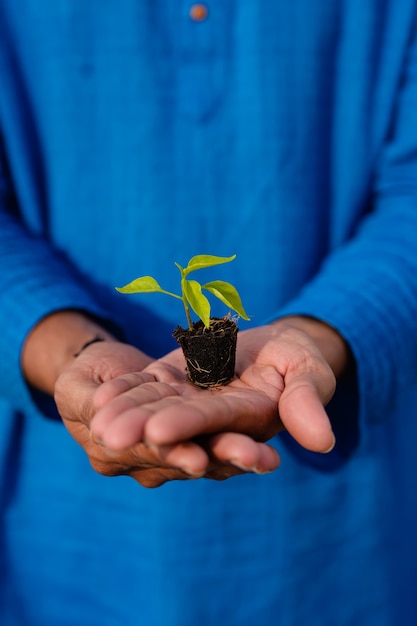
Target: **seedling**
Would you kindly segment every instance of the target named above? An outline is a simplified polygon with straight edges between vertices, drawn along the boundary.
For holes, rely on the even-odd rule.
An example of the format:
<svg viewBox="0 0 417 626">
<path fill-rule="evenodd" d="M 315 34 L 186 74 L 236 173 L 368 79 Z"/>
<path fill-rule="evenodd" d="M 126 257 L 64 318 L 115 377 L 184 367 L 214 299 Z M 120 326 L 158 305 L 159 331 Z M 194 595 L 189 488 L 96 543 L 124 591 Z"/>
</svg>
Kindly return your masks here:
<svg viewBox="0 0 417 626">
<path fill-rule="evenodd" d="M 175 263 L 180 272 L 181 280 L 180 284 L 181 290 L 180 294 L 167 291 L 151 276 L 142 276 L 116 290 L 124 294 L 145 293 L 161 293 L 182 301 L 189 329 L 184 330 L 179 325 L 174 332 L 174 336 L 183 349 L 187 364 L 187 372 L 192 382 L 203 387 L 225 384 L 234 376 L 235 357 L 237 326 L 230 316 L 220 319 L 211 317 L 211 305 L 203 291 L 216 297 L 232 311 L 245 320 L 250 320 L 244 309 L 238 292 L 233 285 L 225 281 L 217 280 L 202 284 L 188 277 L 192 272 L 233 261 L 237 256 L 223 257 L 208 255 L 199 255 L 192 257 L 185 268 Z M 191 316 L 191 310 L 196 314 L 200 321 L 193 323 Z M 217 346 L 219 339 L 229 342 L 224 346 Z M 212 374 L 217 364 L 221 371 Z M 204 345 L 197 348 L 196 339 Z"/>
<path fill-rule="evenodd" d="M 211 306 L 207 297 L 203 294 L 204 290 L 214 295 L 230 309 L 234 311 L 245 320 L 250 320 L 244 309 L 239 295 L 236 289 L 232 284 L 220 280 L 209 282 L 203 285 L 196 281 L 188 278 L 189 274 L 197 270 L 233 261 L 237 256 L 223 257 L 208 255 L 199 255 L 193 257 L 185 268 L 175 263 L 181 274 L 181 295 L 164 290 L 152 276 L 145 276 L 138 278 L 121 288 L 116 288 L 119 292 L 127 294 L 156 292 L 165 294 L 182 301 L 184 306 L 188 327 L 191 331 L 193 324 L 190 313 L 190 308 L 200 318 L 207 330 L 210 326 L 210 316 Z"/>
</svg>

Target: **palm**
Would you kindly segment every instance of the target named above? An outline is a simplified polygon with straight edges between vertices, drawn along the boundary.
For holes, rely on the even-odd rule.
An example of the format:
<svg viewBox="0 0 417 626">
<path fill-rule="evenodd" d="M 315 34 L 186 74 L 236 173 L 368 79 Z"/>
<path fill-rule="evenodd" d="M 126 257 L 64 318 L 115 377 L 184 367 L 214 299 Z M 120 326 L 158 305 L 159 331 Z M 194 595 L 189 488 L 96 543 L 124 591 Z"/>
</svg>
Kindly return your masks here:
<svg viewBox="0 0 417 626">
<path fill-rule="evenodd" d="M 257 441 L 266 441 L 282 429 L 277 407 L 283 384 L 282 379 L 275 370 L 266 372 L 265 368 L 249 367 L 237 372 L 236 378 L 226 386 L 216 388 L 202 389 L 194 385 L 187 379 L 182 351 L 178 349 L 149 365 L 144 372 L 152 374 L 156 382 L 143 384 L 136 373 L 128 374 L 106 384 L 96 393 L 96 404 L 102 408 L 99 416 L 101 429 L 106 426 L 107 442 L 110 443 L 111 433 L 115 434 L 112 444 L 116 447 L 126 447 L 142 440 L 161 446 L 192 439 L 198 436 L 221 432 L 237 432 L 244 433 Z M 99 420 L 95 420 L 96 428 Z"/>
<path fill-rule="evenodd" d="M 238 433 L 226 433 L 202 437 L 196 442 L 175 438 L 173 445 L 148 446 L 143 440 L 143 416 L 155 414 L 155 409 L 146 413 L 146 403 L 152 407 L 164 400 L 169 403 L 187 397 L 187 393 L 195 389 L 186 382 L 183 371 L 167 362 L 156 365 L 161 374 L 161 380 L 144 369 L 152 360 L 131 346 L 115 342 L 96 343 L 79 356 L 60 376 L 55 386 L 55 399 L 61 415 L 69 431 L 85 450 L 94 469 L 104 475 L 129 474 L 144 486 L 155 487 L 168 481 L 200 476 L 218 479 L 224 479 L 246 471 L 266 472 L 274 470 L 279 464 L 277 453 L 271 447 Z M 168 379 L 172 382 L 162 382 L 162 378 Z"/>
<path fill-rule="evenodd" d="M 141 372 L 128 372 L 101 385 L 95 394 L 94 402 L 97 412 L 91 425 L 93 436 L 102 441 L 107 448 L 120 452 L 143 442 L 162 458 L 185 445 L 189 447 L 186 455 L 195 467 L 203 467 L 205 460 L 212 458 L 259 471 L 276 466 L 276 457 L 271 458 L 271 449 L 263 443 L 285 427 L 300 444 L 312 450 L 324 451 L 332 446 L 334 440 L 329 421 L 323 407 L 334 391 L 334 376 L 315 344 L 305 335 L 284 324 L 278 327 L 263 327 L 241 333 L 238 341 L 236 377 L 229 385 L 220 388 L 200 389 L 189 382 L 186 376 L 184 359 L 179 349 L 150 364 Z M 183 449 L 180 462 L 176 451 L 174 455 L 178 467 L 183 467 Z M 196 456 L 205 450 L 204 458 Z"/>
</svg>

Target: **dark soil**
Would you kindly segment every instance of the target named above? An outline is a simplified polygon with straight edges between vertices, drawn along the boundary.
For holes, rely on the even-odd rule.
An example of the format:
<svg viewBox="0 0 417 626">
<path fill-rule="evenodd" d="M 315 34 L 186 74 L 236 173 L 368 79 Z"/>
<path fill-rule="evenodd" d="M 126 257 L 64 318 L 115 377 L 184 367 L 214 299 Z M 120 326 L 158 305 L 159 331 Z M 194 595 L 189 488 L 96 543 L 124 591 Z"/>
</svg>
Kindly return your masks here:
<svg viewBox="0 0 417 626">
<path fill-rule="evenodd" d="M 236 344 L 238 328 L 234 321 L 228 317 L 223 318 L 213 318 L 207 330 L 201 321 L 197 322 L 192 329 L 184 329 L 179 326 L 175 329 L 173 335 L 183 350 L 187 365 L 187 373 L 190 381 L 201 387 L 221 386 L 226 384 L 234 378 Z"/>
</svg>

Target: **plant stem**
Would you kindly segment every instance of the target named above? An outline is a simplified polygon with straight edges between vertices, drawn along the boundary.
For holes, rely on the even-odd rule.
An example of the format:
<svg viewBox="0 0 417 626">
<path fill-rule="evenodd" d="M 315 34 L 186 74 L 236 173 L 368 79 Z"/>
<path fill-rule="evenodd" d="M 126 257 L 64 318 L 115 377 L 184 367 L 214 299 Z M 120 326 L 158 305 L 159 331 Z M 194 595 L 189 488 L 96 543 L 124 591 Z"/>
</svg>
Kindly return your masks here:
<svg viewBox="0 0 417 626">
<path fill-rule="evenodd" d="M 183 300 L 183 302 L 186 316 L 188 324 L 189 329 L 192 330 L 193 326 L 193 323 L 191 318 L 190 311 L 187 300 L 186 299 L 184 295 Z"/>
<path fill-rule="evenodd" d="M 190 313 L 190 309 L 187 298 L 186 298 L 184 285 L 186 280 L 184 270 L 178 265 L 179 268 L 181 272 L 182 277 L 181 282 L 181 287 L 182 299 L 185 311 L 187 321 L 189 330 L 190 329 L 191 331 L 193 327 L 193 324 Z"/>
</svg>

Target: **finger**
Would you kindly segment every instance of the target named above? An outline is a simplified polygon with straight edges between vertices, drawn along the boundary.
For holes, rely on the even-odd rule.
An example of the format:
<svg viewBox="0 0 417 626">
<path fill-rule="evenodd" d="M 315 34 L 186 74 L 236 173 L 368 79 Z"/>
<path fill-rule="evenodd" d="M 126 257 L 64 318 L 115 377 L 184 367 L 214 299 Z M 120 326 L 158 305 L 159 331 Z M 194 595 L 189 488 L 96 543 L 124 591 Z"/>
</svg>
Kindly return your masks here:
<svg viewBox="0 0 417 626">
<path fill-rule="evenodd" d="M 138 412 L 134 406 L 132 409 L 124 411 L 121 415 L 111 421 L 98 440 L 96 430 L 92 431 L 92 438 L 106 449 L 106 453 L 114 458 L 118 458 L 120 454 L 128 450 L 143 440 L 143 426 L 147 418 L 144 412 Z M 146 449 L 152 453 L 153 464 L 180 469 L 190 476 L 195 477 L 200 477 L 206 472 L 209 461 L 207 453 L 198 445 L 192 442 L 183 442 L 170 446 L 152 446 L 146 445 Z M 140 446 L 141 453 L 143 458 L 143 446 Z"/>
<path fill-rule="evenodd" d="M 149 446 L 145 444 L 140 444 L 128 450 L 116 452 L 105 449 L 105 454 L 114 460 L 123 458 L 125 461 L 130 458 L 130 463 L 129 474 L 132 474 L 132 468 L 143 467 L 144 463 L 161 470 L 174 470 L 179 471 L 188 477 L 195 478 L 200 478 L 206 473 L 209 465 L 209 459 L 208 455 L 202 447 L 193 442 L 184 442 L 171 446 Z"/>
<path fill-rule="evenodd" d="M 181 470 L 188 476 L 194 478 L 198 478 L 204 476 L 207 471 L 209 464 L 209 456 L 201 446 L 191 441 L 187 441 L 171 446 L 151 446 L 150 448 L 160 462 L 169 467 Z"/>
<path fill-rule="evenodd" d="M 111 450 L 121 450 L 140 442 L 143 438 L 143 424 L 149 416 L 149 412 L 145 407 L 155 403 L 168 396 L 176 396 L 176 390 L 167 384 L 153 382 L 155 383 L 145 383 L 140 386 L 140 394 L 136 393 L 136 388 L 131 388 L 112 399 L 98 410 L 91 423 L 91 433 L 94 440 L 101 443 Z M 130 375 L 122 378 L 117 388 L 121 389 L 131 384 L 136 377 Z M 139 402 L 144 403 L 144 407 L 139 406 Z"/>
<path fill-rule="evenodd" d="M 260 392 L 253 390 L 233 389 L 230 384 L 227 389 L 210 392 L 209 390 L 197 397 L 166 400 L 154 406 L 155 412 L 147 421 L 144 427 L 144 435 L 147 441 L 156 445 L 164 445 L 191 438 L 203 434 L 208 434 L 221 431 L 232 431 L 236 430 L 246 432 L 251 435 L 253 430 L 257 428 L 257 423 L 258 416 L 262 416 L 263 423 L 277 416 L 277 410 L 276 403 Z"/>
<path fill-rule="evenodd" d="M 136 481 L 146 487 L 156 487 L 172 480 L 181 480 L 201 477 L 207 470 L 210 461 L 207 454 L 199 445 L 187 442 L 176 447 L 153 449 L 143 444 L 139 444 L 127 450 L 118 451 L 110 450 L 92 440 L 88 429 L 81 422 L 71 423 L 71 434 L 84 449 L 94 470 L 101 475 L 110 476 L 124 475 L 133 477 Z"/>
<path fill-rule="evenodd" d="M 331 451 L 335 444 L 335 439 L 329 419 L 323 406 L 323 402 L 315 385 L 304 380 L 295 381 L 284 390 L 279 402 L 279 411 L 281 420 L 288 431 L 300 445 L 310 450 L 323 453 Z"/>
<path fill-rule="evenodd" d="M 206 472 L 209 464 L 209 457 L 203 448 L 194 442 L 183 442 L 174 446 L 149 446 L 142 443 L 125 450 L 110 450 L 106 447 L 90 440 L 84 442 L 84 447 L 95 470 L 106 475 L 129 475 L 149 469 L 158 469 L 162 472 L 174 470 L 189 477 L 195 478 L 203 476 Z"/>
<path fill-rule="evenodd" d="M 60 415 L 65 423 L 74 422 L 81 422 L 84 426 L 88 427 L 94 414 L 94 409 L 92 399 L 98 387 L 98 383 L 93 380 L 86 378 L 76 371 L 69 371 L 59 377 L 56 383 L 54 391 L 54 400 Z"/>
<path fill-rule="evenodd" d="M 155 488 L 167 482 L 175 480 L 182 480 L 200 477 L 200 474 L 187 473 L 181 469 L 163 464 L 155 453 L 141 444 L 138 448 L 116 453 L 96 445 L 94 452 L 90 450 L 89 459 L 93 469 L 102 475 L 109 476 L 118 476 L 122 475 L 131 477 L 143 486 L 150 488 Z"/>
<path fill-rule="evenodd" d="M 216 461 L 222 463 L 229 463 L 245 472 L 253 472 L 261 474 L 271 472 L 278 468 L 280 461 L 277 451 L 269 445 L 257 442 L 247 436 L 240 433 L 232 433 L 228 432 L 210 437 L 207 441 L 207 449 Z"/>
<path fill-rule="evenodd" d="M 151 468 L 153 469 L 137 470 L 133 470 L 127 474 L 143 487 L 153 489 L 161 486 L 168 482 L 179 480 L 190 480 L 192 477 L 177 469 L 171 469 Z"/>
<path fill-rule="evenodd" d="M 96 409 L 99 409 L 115 397 L 147 382 L 151 382 L 155 380 L 151 374 L 143 372 L 135 372 L 126 374 L 105 382 L 100 385 L 94 395 L 93 402 Z"/>
<path fill-rule="evenodd" d="M 126 409 L 121 415 L 113 416 L 104 409 L 98 417 L 98 422 L 96 425 L 96 417 L 93 418 L 91 425 L 91 438 L 97 443 L 103 446 L 110 451 L 119 452 L 127 449 L 134 445 L 143 441 L 143 437 L 144 425 L 147 418 L 143 413 L 138 414 L 134 405 L 130 410 Z"/>
<path fill-rule="evenodd" d="M 185 362 L 181 350 L 176 350 L 176 351 L 164 357 L 163 362 L 158 360 L 154 361 L 147 367 L 145 371 L 151 373 L 156 380 L 163 382 L 176 383 L 184 383 L 188 381 Z"/>
</svg>

